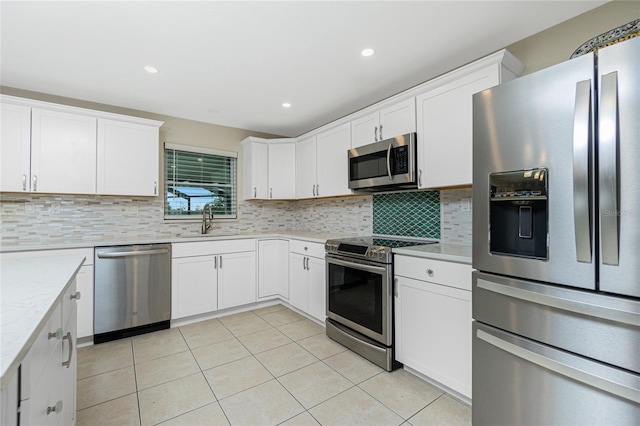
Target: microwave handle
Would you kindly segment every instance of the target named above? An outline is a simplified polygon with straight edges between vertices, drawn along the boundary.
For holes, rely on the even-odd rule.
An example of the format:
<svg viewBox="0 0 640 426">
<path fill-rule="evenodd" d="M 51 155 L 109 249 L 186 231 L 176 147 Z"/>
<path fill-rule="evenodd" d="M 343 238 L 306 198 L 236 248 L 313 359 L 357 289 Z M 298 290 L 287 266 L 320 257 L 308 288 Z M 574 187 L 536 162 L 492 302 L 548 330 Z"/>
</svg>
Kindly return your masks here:
<svg viewBox="0 0 640 426">
<path fill-rule="evenodd" d="M 393 145 L 393 143 L 389 143 L 388 149 L 387 152 L 387 170 L 388 176 L 390 180 L 393 180 L 393 177 L 391 167 L 391 153 Z"/>
</svg>

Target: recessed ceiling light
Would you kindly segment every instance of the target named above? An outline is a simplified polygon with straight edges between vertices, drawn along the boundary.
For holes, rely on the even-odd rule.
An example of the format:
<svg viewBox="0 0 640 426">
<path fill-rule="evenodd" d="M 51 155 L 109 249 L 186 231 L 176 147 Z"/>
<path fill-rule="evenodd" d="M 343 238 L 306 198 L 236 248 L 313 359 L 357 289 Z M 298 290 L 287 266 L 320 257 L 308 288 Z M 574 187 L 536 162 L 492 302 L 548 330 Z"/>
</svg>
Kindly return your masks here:
<svg viewBox="0 0 640 426">
<path fill-rule="evenodd" d="M 282 107 L 286 108 L 290 108 L 291 107 L 291 103 L 285 102 L 286 103 L 282 103 Z"/>
<path fill-rule="evenodd" d="M 368 48 L 365 49 L 361 51 L 361 55 L 367 57 L 371 56 L 375 53 L 374 49 Z"/>
<path fill-rule="evenodd" d="M 144 69 L 147 72 L 151 74 L 155 74 L 158 73 L 158 69 L 154 67 L 150 66 L 145 66 Z"/>
</svg>

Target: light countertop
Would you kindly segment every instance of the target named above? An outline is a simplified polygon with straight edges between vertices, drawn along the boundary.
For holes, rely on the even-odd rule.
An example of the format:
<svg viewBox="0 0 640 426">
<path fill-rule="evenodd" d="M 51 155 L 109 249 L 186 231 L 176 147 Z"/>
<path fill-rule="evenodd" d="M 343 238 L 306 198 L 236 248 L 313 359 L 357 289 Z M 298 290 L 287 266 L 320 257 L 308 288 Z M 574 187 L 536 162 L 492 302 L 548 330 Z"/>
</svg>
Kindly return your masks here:
<svg viewBox="0 0 640 426">
<path fill-rule="evenodd" d="M 436 244 L 399 248 L 393 248 L 393 253 L 397 254 L 440 260 L 456 262 L 466 264 L 472 264 L 472 249 L 470 245 L 445 244 L 440 243 Z"/>
<path fill-rule="evenodd" d="M 0 353 L 1 389 L 6 386 L 51 315 L 56 304 L 61 300 L 62 296 L 72 282 L 85 259 L 81 257 L 60 257 L 54 258 L 6 260 L 0 261 L 0 290 L 1 294 L 0 307 Z"/>
<path fill-rule="evenodd" d="M 88 239 L 84 241 L 50 241 L 39 244 L 34 244 L 33 242 L 13 244 L 3 244 L 0 248 L 0 252 L 12 252 L 65 249 L 84 248 L 90 248 L 104 246 L 139 244 L 170 243 L 174 243 L 239 239 L 264 239 L 273 238 L 296 239 L 324 244 L 328 239 L 349 237 L 342 234 L 330 234 L 325 232 L 305 231 L 282 231 L 280 232 L 262 232 L 225 234 L 212 232 L 208 234 L 203 235 L 196 233 L 169 235 L 126 237 L 110 239 Z"/>
</svg>

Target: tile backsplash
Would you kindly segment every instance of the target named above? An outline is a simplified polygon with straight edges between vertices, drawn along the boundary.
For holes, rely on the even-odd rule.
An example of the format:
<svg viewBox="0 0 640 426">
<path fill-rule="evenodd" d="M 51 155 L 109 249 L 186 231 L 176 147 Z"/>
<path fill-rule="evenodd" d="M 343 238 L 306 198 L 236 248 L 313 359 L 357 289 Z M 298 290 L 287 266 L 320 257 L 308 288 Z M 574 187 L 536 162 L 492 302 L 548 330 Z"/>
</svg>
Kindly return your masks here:
<svg viewBox="0 0 640 426">
<path fill-rule="evenodd" d="M 471 244 L 471 211 L 465 209 L 471 197 L 471 189 L 436 191 L 407 192 L 338 198 L 292 201 L 238 201 L 238 220 L 214 223 L 211 233 L 301 231 L 325 232 L 334 235 L 363 235 L 376 234 L 437 238 L 448 243 Z M 0 195 L 0 245 L 24 245 L 51 244 L 69 242 L 87 242 L 112 241 L 122 238 L 171 237 L 179 233 L 199 233 L 200 222 L 164 221 L 163 200 L 158 198 L 67 195 L 39 195 L 4 193 Z M 398 226 L 394 225 L 390 220 L 397 220 Z"/>
<path fill-rule="evenodd" d="M 436 239 L 440 239 L 441 235 L 440 222 L 441 218 L 440 205 L 440 193 L 436 191 L 414 191 L 410 192 L 399 192 L 373 195 L 373 234 L 414 237 Z"/>
</svg>

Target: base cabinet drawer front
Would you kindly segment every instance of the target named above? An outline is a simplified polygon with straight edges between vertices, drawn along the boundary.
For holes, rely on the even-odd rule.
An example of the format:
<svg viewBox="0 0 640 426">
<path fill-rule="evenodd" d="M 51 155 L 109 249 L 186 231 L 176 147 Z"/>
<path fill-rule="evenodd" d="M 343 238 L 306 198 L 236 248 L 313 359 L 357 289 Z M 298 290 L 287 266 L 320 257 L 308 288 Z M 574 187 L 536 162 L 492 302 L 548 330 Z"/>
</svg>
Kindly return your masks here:
<svg viewBox="0 0 640 426">
<path fill-rule="evenodd" d="M 302 254 L 308 256 L 320 258 L 324 259 L 325 251 L 324 244 L 299 240 L 290 240 L 290 244 L 289 248 L 290 252 Z"/>
<path fill-rule="evenodd" d="M 217 310 L 217 274 L 216 270 L 217 256 L 199 256 L 175 259 L 172 260 L 172 319 L 176 319 L 211 312 Z"/>
<path fill-rule="evenodd" d="M 458 288 L 471 291 L 471 278 L 472 266 L 459 263 L 412 257 L 408 256 L 396 255 L 394 261 L 395 275 L 416 279 Z"/>
<path fill-rule="evenodd" d="M 256 247 L 255 239 L 233 239 L 229 240 L 202 241 L 194 242 L 188 242 L 172 243 L 172 258 L 188 257 L 193 256 L 200 256 L 224 253 L 255 251 Z"/>
<path fill-rule="evenodd" d="M 395 317 L 396 359 L 409 367 L 471 399 L 471 343 L 472 339 L 471 328 L 472 315 L 471 302 L 471 292 L 445 286 L 403 277 L 396 277 Z"/>
</svg>

